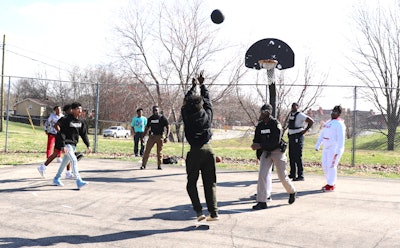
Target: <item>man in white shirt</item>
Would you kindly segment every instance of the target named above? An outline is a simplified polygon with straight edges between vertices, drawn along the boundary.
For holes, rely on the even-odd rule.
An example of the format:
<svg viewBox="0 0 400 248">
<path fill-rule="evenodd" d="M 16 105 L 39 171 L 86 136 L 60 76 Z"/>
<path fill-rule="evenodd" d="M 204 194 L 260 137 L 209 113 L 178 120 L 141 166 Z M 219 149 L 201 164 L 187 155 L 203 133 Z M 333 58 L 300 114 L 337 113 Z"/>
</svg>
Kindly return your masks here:
<svg viewBox="0 0 400 248">
<path fill-rule="evenodd" d="M 344 151 L 345 133 L 346 127 L 343 120 L 339 118 L 342 112 L 342 109 L 340 105 L 336 105 L 333 109 L 331 113 L 331 120 L 325 123 L 315 146 L 315 150 L 318 151 L 322 143 L 323 146 L 322 161 L 322 166 L 327 183 L 326 185 L 322 187 L 322 191 L 333 191 L 335 188 L 337 177 L 337 167 L 340 159 Z"/>
</svg>

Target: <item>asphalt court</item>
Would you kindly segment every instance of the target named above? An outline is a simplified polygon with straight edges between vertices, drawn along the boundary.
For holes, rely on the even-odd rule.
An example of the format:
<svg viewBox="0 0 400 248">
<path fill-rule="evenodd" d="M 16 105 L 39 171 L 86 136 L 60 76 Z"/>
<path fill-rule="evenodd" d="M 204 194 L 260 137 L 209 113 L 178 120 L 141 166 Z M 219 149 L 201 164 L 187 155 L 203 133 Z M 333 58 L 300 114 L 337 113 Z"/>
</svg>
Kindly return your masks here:
<svg viewBox="0 0 400 248">
<path fill-rule="evenodd" d="M 320 189 L 325 183 L 322 175 L 306 175 L 306 181 L 294 183 L 298 192 L 295 204 L 288 205 L 288 195 L 274 173 L 272 201 L 265 210 L 254 211 L 250 208 L 256 203 L 251 197 L 256 191 L 257 171 L 249 171 L 217 170 L 218 185 L 217 196 L 221 220 L 213 222 L 197 222 L 185 189 L 186 185 L 185 167 L 164 165 L 162 170 L 157 170 L 156 165 L 150 163 L 145 170 L 140 170 L 138 164 L 125 161 L 85 158 L 78 162 L 82 178 L 90 184 L 77 191 L 75 181 L 63 179 L 64 187 L 52 186 L 52 180 L 58 168 L 59 163 L 51 163 L 46 172 L 48 178 L 42 179 L 36 169 L 39 164 L 0 167 L 0 247 L 185 247 L 189 246 L 196 247 L 400 247 L 400 180 L 355 178 L 351 177 L 339 177 L 336 191 L 323 193 Z M 199 190 L 200 198 L 205 206 L 202 184 L 199 179 Z"/>
</svg>

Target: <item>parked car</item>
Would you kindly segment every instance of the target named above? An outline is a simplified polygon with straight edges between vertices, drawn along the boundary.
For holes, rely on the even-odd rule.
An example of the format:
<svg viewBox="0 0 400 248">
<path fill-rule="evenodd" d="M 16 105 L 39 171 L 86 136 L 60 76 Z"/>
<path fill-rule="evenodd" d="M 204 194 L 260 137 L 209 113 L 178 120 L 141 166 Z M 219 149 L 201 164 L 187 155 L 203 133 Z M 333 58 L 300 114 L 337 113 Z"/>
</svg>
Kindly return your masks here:
<svg viewBox="0 0 400 248">
<path fill-rule="evenodd" d="M 123 137 L 128 138 L 130 135 L 131 137 L 131 131 L 124 128 L 125 127 L 119 126 L 112 126 L 103 131 L 103 137 L 112 137 L 116 138 Z"/>
</svg>

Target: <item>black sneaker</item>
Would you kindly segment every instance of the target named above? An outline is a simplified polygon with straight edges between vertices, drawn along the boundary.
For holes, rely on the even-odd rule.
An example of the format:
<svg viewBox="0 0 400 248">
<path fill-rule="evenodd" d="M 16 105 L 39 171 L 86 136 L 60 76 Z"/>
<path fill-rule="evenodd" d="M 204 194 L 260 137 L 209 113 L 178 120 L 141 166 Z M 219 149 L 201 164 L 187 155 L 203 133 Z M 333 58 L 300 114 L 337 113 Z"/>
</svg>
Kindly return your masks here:
<svg viewBox="0 0 400 248">
<path fill-rule="evenodd" d="M 142 170 L 146 168 L 147 167 L 142 165 L 140 168 Z"/>
<path fill-rule="evenodd" d="M 158 166 L 158 170 L 162 170 L 162 167 L 160 166 Z"/>
<path fill-rule="evenodd" d="M 304 181 L 304 177 L 298 177 L 294 179 L 292 180 L 294 181 Z"/>
<path fill-rule="evenodd" d="M 291 204 L 293 204 L 295 202 L 296 194 L 297 193 L 294 193 L 289 195 L 289 199 L 288 203 Z"/>
<path fill-rule="evenodd" d="M 254 210 L 258 210 L 265 209 L 267 208 L 267 206 L 266 202 L 259 202 L 251 208 Z"/>
<path fill-rule="evenodd" d="M 75 152 L 75 157 L 76 155 L 77 161 L 78 161 L 82 159 L 84 155 L 80 152 Z"/>
</svg>

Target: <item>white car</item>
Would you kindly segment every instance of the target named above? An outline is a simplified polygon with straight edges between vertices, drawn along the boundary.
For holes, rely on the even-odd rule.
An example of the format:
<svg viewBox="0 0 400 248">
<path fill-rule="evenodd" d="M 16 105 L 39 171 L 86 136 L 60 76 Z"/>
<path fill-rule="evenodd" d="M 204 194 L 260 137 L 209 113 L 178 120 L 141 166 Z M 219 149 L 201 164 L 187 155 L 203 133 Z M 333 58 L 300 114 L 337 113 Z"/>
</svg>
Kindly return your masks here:
<svg viewBox="0 0 400 248">
<path fill-rule="evenodd" d="M 131 137 L 131 131 L 124 128 L 125 127 L 119 126 L 112 126 L 103 131 L 103 137 L 112 137 L 116 138 L 123 137 L 128 138 L 130 135 Z"/>
</svg>

